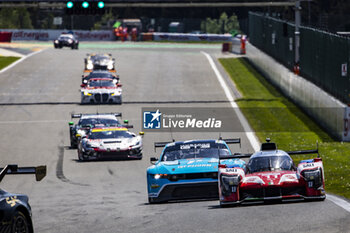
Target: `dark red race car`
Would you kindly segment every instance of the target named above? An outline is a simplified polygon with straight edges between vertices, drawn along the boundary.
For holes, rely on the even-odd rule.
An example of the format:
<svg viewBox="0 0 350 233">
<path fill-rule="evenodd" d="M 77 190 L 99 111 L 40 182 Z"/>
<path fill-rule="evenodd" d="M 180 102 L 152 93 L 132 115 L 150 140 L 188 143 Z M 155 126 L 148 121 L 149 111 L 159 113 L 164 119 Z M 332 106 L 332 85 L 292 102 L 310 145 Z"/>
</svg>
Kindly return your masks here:
<svg viewBox="0 0 350 233">
<path fill-rule="evenodd" d="M 246 168 L 234 167 L 223 164 L 219 164 L 219 170 L 218 174 L 219 180 L 219 187 L 220 205 L 237 204 L 244 202 L 261 202 L 275 200 L 324 200 L 326 197 L 324 189 L 324 172 L 322 160 L 318 154 L 318 149 L 313 150 L 295 151 L 286 152 L 278 149 L 275 143 L 271 143 L 268 138 L 267 142 L 262 144 L 261 150 L 253 154 L 245 155 L 239 154 L 230 156 L 233 158 L 250 158 Z M 317 154 L 316 158 L 301 161 L 296 168 L 290 155 L 296 154 Z M 227 159 L 226 155 L 223 159 Z"/>
</svg>

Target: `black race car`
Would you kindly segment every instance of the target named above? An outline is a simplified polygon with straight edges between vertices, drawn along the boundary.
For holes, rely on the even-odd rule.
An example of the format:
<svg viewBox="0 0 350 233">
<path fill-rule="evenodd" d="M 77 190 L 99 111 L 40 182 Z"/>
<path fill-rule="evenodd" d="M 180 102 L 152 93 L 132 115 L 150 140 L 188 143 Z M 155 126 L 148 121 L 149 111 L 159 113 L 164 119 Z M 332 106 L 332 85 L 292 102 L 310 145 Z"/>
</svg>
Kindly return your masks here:
<svg viewBox="0 0 350 233">
<path fill-rule="evenodd" d="M 116 72 L 115 67 L 115 59 L 111 57 L 113 56 L 110 54 L 87 54 L 87 58 L 84 59 L 85 66 L 85 70 L 86 72 L 90 72 L 93 70 L 108 70 L 111 72 Z"/>
<path fill-rule="evenodd" d="M 95 78 L 108 78 L 116 80 L 116 83 L 119 83 L 119 75 L 116 74 L 106 70 L 95 70 L 93 71 L 87 75 L 82 75 L 82 84 L 87 84 L 90 79 Z"/>
<path fill-rule="evenodd" d="M 28 202 L 28 195 L 10 193 L 4 190 L 0 189 L 0 232 L 13 233 L 17 232 L 26 233 L 34 233 L 33 225 L 31 217 L 32 215 L 31 208 Z M 18 167 L 18 165 L 8 165 L 4 168 L 1 168 L 0 175 L 0 183 L 6 174 L 36 174 L 36 180 L 39 181 L 43 179 L 46 175 L 46 166 L 30 167 Z"/>
<path fill-rule="evenodd" d="M 78 49 L 79 43 L 78 39 L 73 35 L 71 34 L 62 34 L 55 40 L 54 41 L 54 48 L 71 47 L 71 49 Z"/>
</svg>

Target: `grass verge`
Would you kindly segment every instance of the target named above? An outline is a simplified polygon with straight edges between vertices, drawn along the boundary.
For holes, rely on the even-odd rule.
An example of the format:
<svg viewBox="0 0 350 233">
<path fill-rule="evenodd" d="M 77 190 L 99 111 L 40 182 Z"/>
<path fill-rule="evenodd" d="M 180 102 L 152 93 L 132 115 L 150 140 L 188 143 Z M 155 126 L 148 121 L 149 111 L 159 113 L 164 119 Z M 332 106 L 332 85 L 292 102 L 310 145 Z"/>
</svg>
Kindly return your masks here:
<svg viewBox="0 0 350 233">
<path fill-rule="evenodd" d="M 19 59 L 20 59 L 19 57 L 5 56 L 0 56 L 0 70 L 14 62 L 18 60 Z"/>
<path fill-rule="evenodd" d="M 347 157 L 350 153 L 350 143 L 344 143 L 335 141 L 312 120 L 295 105 L 285 97 L 275 88 L 270 84 L 243 58 L 218 59 L 232 79 L 243 96 L 241 99 L 236 100 L 238 105 L 247 119 L 260 141 L 265 141 L 265 137 L 270 137 L 272 141 L 276 142 L 278 147 L 283 150 L 312 149 L 316 147 L 316 140 L 319 144 L 319 151 L 324 163 L 326 184 L 326 191 L 349 198 L 350 198 L 350 161 Z M 302 159 L 310 158 L 310 155 L 300 156 L 293 157 L 296 164 Z"/>
</svg>

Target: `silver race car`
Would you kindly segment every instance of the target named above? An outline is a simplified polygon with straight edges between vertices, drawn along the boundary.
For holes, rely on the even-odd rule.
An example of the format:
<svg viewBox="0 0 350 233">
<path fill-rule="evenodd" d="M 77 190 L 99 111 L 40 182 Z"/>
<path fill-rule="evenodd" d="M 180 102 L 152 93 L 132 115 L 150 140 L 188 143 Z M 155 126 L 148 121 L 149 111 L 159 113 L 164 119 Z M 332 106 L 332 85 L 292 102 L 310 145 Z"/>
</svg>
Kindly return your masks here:
<svg viewBox="0 0 350 233">
<path fill-rule="evenodd" d="M 122 85 L 118 83 L 115 79 L 105 78 L 93 78 L 88 81 L 87 84 L 82 84 L 81 87 L 81 103 L 84 104 L 91 104 L 112 103 L 121 104 L 122 102 Z"/>
<path fill-rule="evenodd" d="M 111 54 L 87 54 L 87 59 L 86 57 L 84 61 L 85 65 L 85 69 L 86 71 L 99 70 L 108 70 L 112 72 L 115 72 L 115 60 L 116 59 L 112 58 Z"/>
<path fill-rule="evenodd" d="M 73 148 L 77 148 L 78 142 L 80 137 L 83 137 L 89 132 L 91 128 L 98 127 L 122 126 L 118 119 L 118 117 L 122 117 L 122 113 L 95 113 L 93 114 L 71 114 L 71 118 L 80 118 L 78 123 L 76 124 L 75 125 L 73 121 L 69 122 L 70 143 L 70 147 Z M 123 126 L 128 128 L 132 128 L 132 126 L 127 125 L 123 125 Z M 124 120 L 124 124 L 126 124 L 129 122 L 126 120 Z M 78 138 L 76 135 L 80 135 L 79 136 Z"/>
<path fill-rule="evenodd" d="M 142 137 L 131 132 L 125 127 L 102 127 L 100 128 L 94 128 L 85 136 L 79 141 L 78 148 L 78 158 L 80 161 L 85 160 L 97 159 L 120 158 L 127 158 L 142 159 Z M 140 135 L 143 135 L 143 132 L 140 132 Z"/>
</svg>

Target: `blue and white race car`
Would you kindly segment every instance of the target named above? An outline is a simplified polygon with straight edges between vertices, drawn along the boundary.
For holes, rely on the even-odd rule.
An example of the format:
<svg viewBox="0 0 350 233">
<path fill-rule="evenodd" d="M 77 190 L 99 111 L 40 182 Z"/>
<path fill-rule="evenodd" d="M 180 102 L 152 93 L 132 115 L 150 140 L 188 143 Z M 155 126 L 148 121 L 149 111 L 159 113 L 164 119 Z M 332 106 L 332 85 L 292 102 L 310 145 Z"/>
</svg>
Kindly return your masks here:
<svg viewBox="0 0 350 233">
<path fill-rule="evenodd" d="M 149 203 L 158 203 L 172 200 L 193 199 L 203 199 L 218 198 L 218 167 L 219 157 L 226 155 L 228 156 L 232 154 L 227 144 L 240 143 L 240 139 L 223 139 L 221 140 L 196 140 L 173 142 L 165 142 L 155 143 L 155 147 L 165 147 L 163 150 L 159 159 L 154 157 L 149 160 L 154 164 L 147 169 L 147 177 L 148 197 Z M 240 159 L 229 159 L 225 161 L 221 161 L 222 164 L 234 165 L 245 169 L 245 162 Z"/>
</svg>

